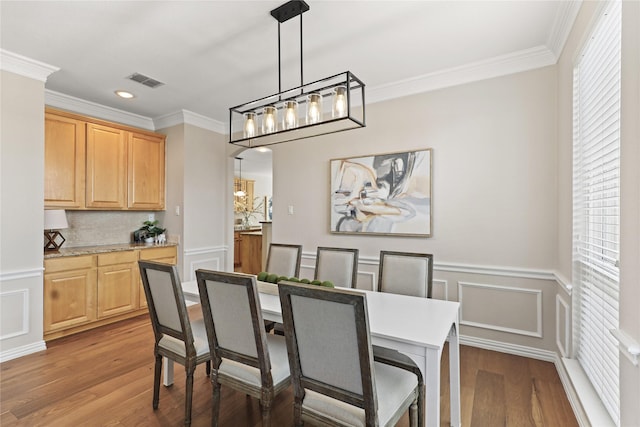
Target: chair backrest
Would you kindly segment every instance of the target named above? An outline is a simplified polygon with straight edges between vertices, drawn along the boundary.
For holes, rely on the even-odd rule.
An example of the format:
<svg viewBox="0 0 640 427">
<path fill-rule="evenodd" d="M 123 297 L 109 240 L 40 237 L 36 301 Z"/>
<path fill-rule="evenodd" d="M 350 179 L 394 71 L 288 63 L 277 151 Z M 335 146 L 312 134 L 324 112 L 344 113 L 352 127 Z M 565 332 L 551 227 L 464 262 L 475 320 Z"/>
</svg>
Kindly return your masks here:
<svg viewBox="0 0 640 427">
<path fill-rule="evenodd" d="M 377 413 L 377 406 L 375 386 L 373 379 L 373 359 L 365 295 L 344 289 L 333 289 L 282 281 L 279 285 L 279 292 L 295 397 L 298 401 L 302 400 L 308 391 L 319 393 L 364 409 L 367 420 L 374 420 Z"/>
<path fill-rule="evenodd" d="M 262 376 L 263 384 L 271 379 L 270 374 L 271 367 L 267 345 L 267 339 L 259 303 L 258 294 L 255 276 L 244 274 L 213 271 L 198 269 L 196 274 L 203 315 L 213 361 L 215 369 L 219 367 L 222 357 L 260 369 Z"/>
<path fill-rule="evenodd" d="M 356 288 L 357 276 L 358 258 L 359 250 L 353 249 L 326 247 L 318 247 L 314 275 L 314 280 L 331 281 L 336 287 Z"/>
<path fill-rule="evenodd" d="M 381 292 L 385 292 L 430 298 L 432 291 L 433 263 L 433 254 L 385 251 L 381 251 L 379 264 L 378 287 Z"/>
<path fill-rule="evenodd" d="M 196 352 L 194 345 L 193 335 L 178 273 L 175 265 L 149 261 L 138 261 L 142 282 L 148 305 L 152 325 L 157 343 L 166 335 L 186 343 L 186 356 L 195 356 Z"/>
<path fill-rule="evenodd" d="M 269 249 L 265 270 L 270 273 L 276 274 L 279 276 L 294 277 L 298 277 L 301 263 L 302 245 L 298 245 L 271 243 Z"/>
</svg>

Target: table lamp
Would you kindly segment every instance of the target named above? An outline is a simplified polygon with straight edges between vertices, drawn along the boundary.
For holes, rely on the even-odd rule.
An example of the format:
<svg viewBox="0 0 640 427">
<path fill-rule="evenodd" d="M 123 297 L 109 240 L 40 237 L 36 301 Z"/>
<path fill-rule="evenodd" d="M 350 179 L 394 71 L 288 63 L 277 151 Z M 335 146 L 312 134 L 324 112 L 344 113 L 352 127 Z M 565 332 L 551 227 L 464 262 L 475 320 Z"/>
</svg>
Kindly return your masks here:
<svg viewBox="0 0 640 427">
<path fill-rule="evenodd" d="M 44 234 L 46 241 L 44 248 L 45 251 L 55 251 L 59 249 L 65 241 L 65 238 L 56 230 L 68 228 L 68 224 L 65 210 L 44 210 Z M 56 241 L 60 239 L 60 244 Z"/>
</svg>

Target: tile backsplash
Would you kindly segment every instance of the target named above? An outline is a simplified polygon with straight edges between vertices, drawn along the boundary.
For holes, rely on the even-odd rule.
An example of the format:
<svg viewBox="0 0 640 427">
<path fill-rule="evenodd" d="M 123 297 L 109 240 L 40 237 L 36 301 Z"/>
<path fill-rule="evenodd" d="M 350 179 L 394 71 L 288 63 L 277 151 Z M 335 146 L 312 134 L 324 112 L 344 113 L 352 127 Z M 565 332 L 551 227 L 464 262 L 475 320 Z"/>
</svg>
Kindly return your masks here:
<svg viewBox="0 0 640 427">
<path fill-rule="evenodd" d="M 148 220 L 150 213 L 154 213 L 157 220 L 162 224 L 163 222 L 164 212 L 148 212 L 128 211 L 124 212 L 116 211 L 66 211 L 69 229 L 60 230 L 65 239 L 64 247 L 71 247 L 101 245 L 127 243 L 132 241 L 132 232 L 138 229 L 142 226 L 144 221 Z"/>
</svg>

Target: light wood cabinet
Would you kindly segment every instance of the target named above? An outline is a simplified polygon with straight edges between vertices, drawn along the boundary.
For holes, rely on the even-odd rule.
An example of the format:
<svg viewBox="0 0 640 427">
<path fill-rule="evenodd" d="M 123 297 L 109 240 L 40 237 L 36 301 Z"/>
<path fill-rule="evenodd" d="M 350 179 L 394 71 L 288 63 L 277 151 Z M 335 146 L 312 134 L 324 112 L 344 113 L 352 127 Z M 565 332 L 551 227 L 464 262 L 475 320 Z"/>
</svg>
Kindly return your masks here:
<svg viewBox="0 0 640 427">
<path fill-rule="evenodd" d="M 86 122 L 53 114 L 45 113 L 45 177 L 44 202 L 46 208 L 83 208 L 85 204 L 85 135 Z"/>
<path fill-rule="evenodd" d="M 242 260 L 241 256 L 242 252 L 241 244 L 242 240 L 241 233 L 240 231 L 234 231 L 234 269 L 238 269 L 241 268 L 242 264 Z"/>
<path fill-rule="evenodd" d="M 163 210 L 165 206 L 165 136 L 150 132 L 92 118 L 47 108 L 45 119 L 45 206 L 69 209 L 131 210 Z"/>
<path fill-rule="evenodd" d="M 86 192 L 86 207 L 97 208 L 122 209 L 126 207 L 127 181 L 127 142 L 125 132 L 119 129 L 88 123 L 87 127 L 86 174 L 87 187 Z"/>
<path fill-rule="evenodd" d="M 258 232 L 250 233 L 245 232 L 241 234 L 241 269 L 243 273 L 252 274 L 257 274 L 262 271 L 262 233 Z"/>
<path fill-rule="evenodd" d="M 138 258 L 138 253 L 134 251 L 124 251 L 97 255 L 98 262 L 97 311 L 97 318 L 100 319 L 107 317 L 132 311 L 138 308 L 138 301 L 139 297 L 138 286 L 138 280 L 135 274 L 137 272 L 136 265 Z"/>
<path fill-rule="evenodd" d="M 164 138 L 138 133 L 129 133 L 128 150 L 128 208 L 151 210 L 156 209 L 164 209 L 165 203 L 165 153 Z"/>
<path fill-rule="evenodd" d="M 90 323 L 96 319 L 96 288 L 97 278 L 95 260 L 93 256 L 75 257 L 45 260 L 44 291 L 44 304 L 43 308 L 44 328 L 45 335 L 51 332 Z"/>
<path fill-rule="evenodd" d="M 45 259 L 43 315 L 44 319 L 44 340 L 51 340 L 146 313 L 147 305 L 141 283 L 137 261 L 141 259 L 154 260 L 173 264 L 177 263 L 177 248 L 173 246 L 141 248 L 89 255 L 50 258 Z"/>
</svg>

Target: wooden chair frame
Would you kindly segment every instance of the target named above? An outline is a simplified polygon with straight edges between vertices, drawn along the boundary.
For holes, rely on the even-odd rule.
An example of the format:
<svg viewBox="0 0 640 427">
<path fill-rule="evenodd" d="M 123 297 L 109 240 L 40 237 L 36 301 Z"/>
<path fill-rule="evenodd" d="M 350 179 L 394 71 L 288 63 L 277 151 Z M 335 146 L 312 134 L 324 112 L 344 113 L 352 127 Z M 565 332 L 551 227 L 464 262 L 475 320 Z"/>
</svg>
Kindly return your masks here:
<svg viewBox="0 0 640 427">
<path fill-rule="evenodd" d="M 196 273 L 198 287 L 209 345 L 212 356 L 213 368 L 211 372 L 211 380 L 213 387 L 212 425 L 217 426 L 220 408 L 220 389 L 223 384 L 241 392 L 259 399 L 262 411 L 262 422 L 265 427 L 270 426 L 270 410 L 272 402 L 275 396 L 290 385 L 289 380 L 274 386 L 271 370 L 271 364 L 266 334 L 260 306 L 255 276 L 239 273 L 231 273 L 198 269 Z M 244 288 L 247 294 L 251 315 L 251 320 L 257 353 L 257 357 L 252 357 L 221 346 L 217 337 L 207 285 L 207 281 L 212 281 L 225 283 L 231 286 L 239 286 Z M 231 360 L 260 369 L 261 387 L 257 387 L 229 376 L 220 374 L 220 366 L 223 358 Z"/>
<path fill-rule="evenodd" d="M 186 375 L 185 398 L 185 426 L 191 426 L 191 413 L 193 390 L 193 377 L 196 366 L 204 362 L 208 363 L 211 359 L 210 351 L 203 355 L 198 356 L 194 344 L 194 338 L 177 269 L 175 265 L 142 260 L 138 262 L 144 290 L 146 296 L 155 338 L 154 353 L 155 358 L 154 377 L 153 408 L 157 409 L 159 402 L 159 395 L 162 365 L 162 356 L 185 366 Z M 156 305 L 149 283 L 148 270 L 156 270 L 170 275 L 173 295 L 175 300 L 181 327 L 180 331 L 161 324 L 157 314 Z M 162 347 L 158 344 L 165 334 L 185 343 L 185 356 Z"/>
<path fill-rule="evenodd" d="M 385 256 L 389 255 L 407 257 L 424 258 L 428 260 L 428 268 L 427 291 L 427 298 L 431 298 L 432 294 L 433 270 L 433 255 L 424 253 L 401 252 L 393 251 L 380 251 L 379 267 L 378 274 L 378 287 L 379 291 L 384 292 L 384 284 L 382 278 L 383 278 L 384 260 Z"/>
<path fill-rule="evenodd" d="M 303 411 L 303 402 L 306 388 L 346 403 L 364 409 L 366 426 L 371 427 L 378 425 L 377 415 L 378 407 L 373 374 L 374 353 L 371 346 L 369 326 L 365 295 L 346 289 L 333 289 L 282 281 L 278 286 L 290 365 L 294 389 L 294 425 L 301 426 L 306 420 L 315 425 L 330 426 L 343 426 L 334 420 Z M 297 337 L 294 328 L 294 319 L 291 299 L 292 295 L 352 305 L 354 310 L 356 322 L 356 329 L 360 374 L 362 381 L 362 395 L 357 394 L 313 378 L 305 377 L 302 371 Z M 411 426 L 417 426 L 418 410 L 415 401 L 409 408 Z M 395 417 L 391 420 L 392 426 L 398 421 L 407 408 L 395 412 Z M 377 359 L 384 364 L 385 361 L 384 353 Z"/>
<path fill-rule="evenodd" d="M 350 248 L 324 247 L 318 247 L 317 250 L 316 261 L 316 265 L 314 271 L 314 280 L 323 280 L 318 276 L 321 254 L 323 252 L 340 252 L 351 253 L 353 258 L 353 265 L 351 281 L 349 288 L 356 288 L 357 281 L 359 250 Z M 337 283 L 333 285 L 339 286 Z"/>
</svg>

